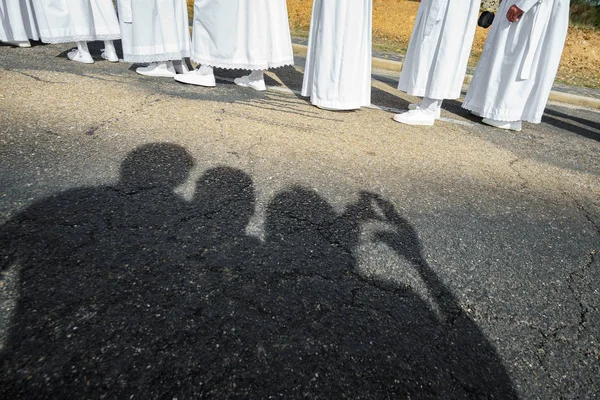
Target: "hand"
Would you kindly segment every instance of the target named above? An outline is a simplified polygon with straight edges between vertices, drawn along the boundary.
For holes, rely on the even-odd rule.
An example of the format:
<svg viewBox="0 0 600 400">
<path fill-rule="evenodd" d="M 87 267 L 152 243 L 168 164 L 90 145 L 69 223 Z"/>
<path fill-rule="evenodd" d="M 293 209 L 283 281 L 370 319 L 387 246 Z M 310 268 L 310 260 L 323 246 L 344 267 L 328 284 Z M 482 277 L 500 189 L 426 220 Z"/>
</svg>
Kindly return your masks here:
<svg viewBox="0 0 600 400">
<path fill-rule="evenodd" d="M 512 5 L 509 9 L 507 14 L 507 18 L 511 23 L 519 21 L 520 18 L 524 12 L 515 5 Z"/>
</svg>

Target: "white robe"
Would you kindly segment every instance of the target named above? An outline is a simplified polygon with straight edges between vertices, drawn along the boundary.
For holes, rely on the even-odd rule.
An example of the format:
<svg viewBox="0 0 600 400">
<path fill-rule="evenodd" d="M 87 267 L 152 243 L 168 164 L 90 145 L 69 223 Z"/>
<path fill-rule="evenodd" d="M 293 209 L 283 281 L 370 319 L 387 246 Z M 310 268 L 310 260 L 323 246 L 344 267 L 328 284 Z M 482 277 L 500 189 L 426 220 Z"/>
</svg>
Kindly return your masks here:
<svg viewBox="0 0 600 400">
<path fill-rule="evenodd" d="M 302 91 L 302 95 L 310 98 L 312 104 L 327 108 L 342 110 L 358 109 L 362 106 L 369 106 L 371 102 L 372 18 L 372 0 L 315 0 L 313 6 L 309 39 Z"/>
<path fill-rule="evenodd" d="M 436 99 L 455 99 L 460 97 L 461 91 L 474 38 L 481 0 L 466 0 L 462 1 L 440 0 L 421 0 L 407 53 L 404 62 L 399 82 L 398 89 L 414 96 Z"/>
<path fill-rule="evenodd" d="M 122 34 L 122 44 L 124 60 L 131 63 L 145 63 L 181 60 L 191 56 L 191 45 L 188 14 L 186 0 L 118 0 L 118 4 Z"/>
<path fill-rule="evenodd" d="M 18 41 L 39 40 L 39 32 L 31 0 L 16 0 L 5 2 L 0 0 L 0 41 Z"/>
<path fill-rule="evenodd" d="M 41 40 L 46 43 L 63 43 L 83 41 L 108 40 L 115 40 L 121 37 L 120 30 L 114 6 L 112 0 L 33 0 L 40 33 Z"/>
<path fill-rule="evenodd" d="M 540 123 L 557 72 L 568 29 L 569 19 L 569 0 L 504 0 L 499 8 L 485 44 L 483 52 L 466 96 L 463 107 L 484 117 L 502 121 L 526 121 L 534 123 Z M 509 7 L 514 4 L 525 11 L 519 22 L 510 23 L 506 17 Z"/>
<path fill-rule="evenodd" d="M 222 68 L 232 69 L 264 70 L 294 64 L 286 1 L 282 0 L 196 0 L 194 6 L 193 43 L 192 59 L 199 64 Z"/>
</svg>

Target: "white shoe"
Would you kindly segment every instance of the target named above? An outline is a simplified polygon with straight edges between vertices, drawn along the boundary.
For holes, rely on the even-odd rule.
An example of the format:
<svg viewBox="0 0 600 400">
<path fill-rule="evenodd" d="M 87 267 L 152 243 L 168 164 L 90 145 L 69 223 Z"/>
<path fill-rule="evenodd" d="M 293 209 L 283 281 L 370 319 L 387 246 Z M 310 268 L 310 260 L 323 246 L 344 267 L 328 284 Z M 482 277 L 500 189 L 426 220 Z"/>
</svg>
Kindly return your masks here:
<svg viewBox="0 0 600 400">
<path fill-rule="evenodd" d="M 266 91 L 266 85 L 264 79 L 256 80 L 251 80 L 248 76 L 244 76 L 239 78 L 234 79 L 234 83 L 239 86 L 246 87 L 250 87 L 258 91 Z"/>
<path fill-rule="evenodd" d="M 486 118 L 485 117 L 482 121 L 483 123 L 497 128 L 516 131 L 518 132 L 522 130 L 522 121 L 512 121 L 508 122 L 506 121 L 502 121 Z"/>
<path fill-rule="evenodd" d="M 177 74 L 173 66 L 172 62 L 161 62 L 159 63 L 153 63 L 145 67 L 140 67 L 136 69 L 136 72 L 141 75 L 153 77 L 157 77 L 174 78 Z"/>
<path fill-rule="evenodd" d="M 31 47 L 31 43 L 27 40 L 28 41 L 11 41 L 1 42 L 15 47 L 25 48 L 29 48 Z"/>
<path fill-rule="evenodd" d="M 420 109 L 420 104 L 414 104 L 412 103 L 408 105 L 408 110 L 413 110 Z M 435 112 L 435 118 L 436 120 L 441 118 L 441 108 L 437 108 Z"/>
<path fill-rule="evenodd" d="M 208 73 L 204 73 L 199 69 L 194 70 L 187 73 L 179 74 L 174 77 L 175 80 L 182 83 L 195 85 L 207 87 L 215 87 L 216 83 L 214 75 L 212 72 Z"/>
<path fill-rule="evenodd" d="M 81 53 L 79 50 L 75 49 L 66 54 L 68 55 L 67 56 L 70 60 L 86 64 L 92 64 L 95 62 L 89 53 Z"/>
<path fill-rule="evenodd" d="M 430 126 L 434 125 L 435 121 L 435 112 L 430 110 L 419 109 L 415 109 L 403 113 L 397 114 L 393 117 L 394 121 L 405 124 L 410 125 L 417 125 Z"/>
<path fill-rule="evenodd" d="M 114 63 L 119 62 L 119 59 L 114 49 L 108 49 L 110 50 L 104 49 L 103 49 L 101 53 L 101 57 L 106 60 Z"/>
</svg>

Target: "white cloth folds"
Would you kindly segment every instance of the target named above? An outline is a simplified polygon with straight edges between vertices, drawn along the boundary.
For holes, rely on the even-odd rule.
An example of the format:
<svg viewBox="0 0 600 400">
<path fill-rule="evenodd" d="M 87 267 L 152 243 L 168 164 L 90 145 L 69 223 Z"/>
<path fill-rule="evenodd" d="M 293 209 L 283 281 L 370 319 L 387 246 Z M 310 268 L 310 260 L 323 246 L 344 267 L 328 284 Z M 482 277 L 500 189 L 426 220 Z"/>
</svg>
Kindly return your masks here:
<svg viewBox="0 0 600 400">
<path fill-rule="evenodd" d="M 196 0 L 194 4 L 193 45 L 192 59 L 198 63 L 215 67 L 233 69 L 265 70 L 294 64 L 286 1 L 282 0 Z"/>
<path fill-rule="evenodd" d="M 119 15 L 122 17 L 120 21 L 122 34 L 122 42 L 124 61 L 134 63 L 146 63 L 176 60 L 181 60 L 191 55 L 191 47 L 188 14 L 186 0 L 118 0 Z"/>
<path fill-rule="evenodd" d="M 0 0 L 0 41 L 18 41 L 39 40 L 39 32 L 31 0 L 14 0 L 4 1 Z"/>
<path fill-rule="evenodd" d="M 370 106 L 371 100 L 372 0 L 315 0 L 313 6 L 308 48 L 302 91 L 302 95 L 310 98 L 312 104 L 326 108 L 341 110 L 357 109 L 363 106 Z"/>
<path fill-rule="evenodd" d="M 125 23 L 133 23 L 132 0 L 122 0 L 121 11 L 120 15 L 119 16 L 121 21 Z"/>
<path fill-rule="evenodd" d="M 112 0 L 33 0 L 40 32 L 41 40 L 46 43 L 62 43 L 82 41 L 109 40 L 115 40 L 121 37 L 119 25 Z"/>
<path fill-rule="evenodd" d="M 399 82 L 398 89 L 414 96 L 442 99 L 456 99 L 460 96 L 475 33 L 481 0 L 467 0 L 458 2 L 446 0 L 423 0 L 419 7 L 408 50 L 404 62 Z"/>
<path fill-rule="evenodd" d="M 568 29 L 569 19 L 569 0 L 538 0 L 531 6 L 532 0 L 523 0 L 515 5 L 521 4 L 527 10 L 518 22 L 510 23 L 506 17 L 509 8 L 515 2 L 503 1 L 489 33 L 483 52 L 466 96 L 463 107 L 472 111 L 486 118 L 502 121 L 528 121 L 534 123 L 540 123 L 557 72 Z"/>
</svg>

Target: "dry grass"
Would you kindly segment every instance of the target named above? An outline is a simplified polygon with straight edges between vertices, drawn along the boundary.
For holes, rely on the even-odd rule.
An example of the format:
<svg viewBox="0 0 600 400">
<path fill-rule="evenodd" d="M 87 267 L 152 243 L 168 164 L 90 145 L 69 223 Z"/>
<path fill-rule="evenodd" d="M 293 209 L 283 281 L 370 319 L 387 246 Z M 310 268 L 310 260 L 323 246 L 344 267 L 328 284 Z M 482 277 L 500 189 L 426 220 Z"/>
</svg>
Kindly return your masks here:
<svg viewBox="0 0 600 400">
<path fill-rule="evenodd" d="M 557 79 L 562 82 L 572 85 L 600 88 L 600 35 L 600 31 L 587 28 L 571 27 L 569 33 Z M 374 45 L 377 50 L 403 53 L 407 48 L 414 23 L 419 3 L 411 0 L 373 0 L 373 25 Z M 294 35 L 301 36 L 306 36 L 309 28 L 313 0 L 287 0 L 291 29 Z M 474 42 L 471 63 L 475 65 L 481 53 L 486 36 L 488 31 L 478 28 Z M 193 0 L 189 0 L 191 13 Z"/>
</svg>

